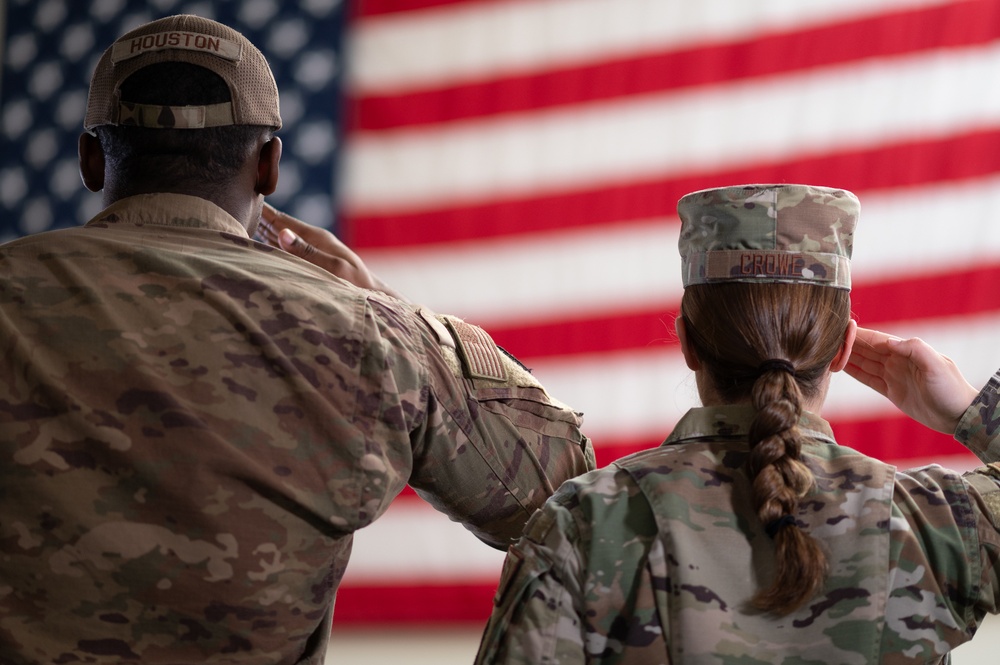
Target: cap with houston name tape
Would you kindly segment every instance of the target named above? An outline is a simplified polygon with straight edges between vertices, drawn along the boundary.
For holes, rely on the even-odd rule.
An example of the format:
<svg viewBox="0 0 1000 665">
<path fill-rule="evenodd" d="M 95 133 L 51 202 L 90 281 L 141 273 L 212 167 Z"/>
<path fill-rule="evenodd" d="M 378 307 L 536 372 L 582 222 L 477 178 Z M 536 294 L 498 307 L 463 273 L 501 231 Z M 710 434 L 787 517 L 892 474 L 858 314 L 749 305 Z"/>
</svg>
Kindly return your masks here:
<svg viewBox="0 0 1000 665">
<path fill-rule="evenodd" d="M 699 284 L 723 282 L 751 282 L 810 283 L 850 290 L 850 263 L 854 232 L 859 217 L 860 205 L 856 196 L 847 190 L 797 184 L 753 184 L 697 191 L 683 196 L 677 206 L 681 224 L 679 248 L 682 259 L 682 279 L 684 287 Z"/>
<path fill-rule="evenodd" d="M 114 125 L 185 129 L 233 125 L 250 125 L 281 128 L 277 87 L 268 63 L 262 53 L 238 31 L 217 22 L 195 15 L 175 15 L 145 24 L 123 35 L 102 55 L 92 78 L 84 126 L 87 131 L 101 125 Z M 219 75 L 230 88 L 231 101 L 203 106 L 167 106 L 133 103 L 121 99 L 120 87 L 129 76 L 148 65 L 165 62 L 183 62 L 201 66 Z"/>
</svg>

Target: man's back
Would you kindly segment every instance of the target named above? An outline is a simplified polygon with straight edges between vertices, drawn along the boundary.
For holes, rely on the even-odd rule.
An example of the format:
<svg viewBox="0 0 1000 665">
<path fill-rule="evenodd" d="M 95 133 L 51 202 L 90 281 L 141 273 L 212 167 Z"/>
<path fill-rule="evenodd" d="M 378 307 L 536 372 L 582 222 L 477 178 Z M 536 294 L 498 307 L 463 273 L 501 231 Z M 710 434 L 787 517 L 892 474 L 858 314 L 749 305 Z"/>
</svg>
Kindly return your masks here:
<svg viewBox="0 0 1000 665">
<path fill-rule="evenodd" d="M 28 238 L 0 248 L 0 497 L 0 661 L 18 663 L 94 658 L 93 662 L 268 662 L 299 662 L 306 640 L 313 649 L 324 640 L 334 590 L 344 571 L 353 531 L 376 518 L 405 483 L 411 466 L 409 432 L 422 416 L 420 358 L 408 367 L 402 317 L 395 337 L 364 294 L 285 254 L 249 240 L 234 221 L 198 198 L 163 195 L 148 199 L 162 209 L 136 208 L 136 197 L 108 210 L 122 212 L 89 227 Z"/>
</svg>

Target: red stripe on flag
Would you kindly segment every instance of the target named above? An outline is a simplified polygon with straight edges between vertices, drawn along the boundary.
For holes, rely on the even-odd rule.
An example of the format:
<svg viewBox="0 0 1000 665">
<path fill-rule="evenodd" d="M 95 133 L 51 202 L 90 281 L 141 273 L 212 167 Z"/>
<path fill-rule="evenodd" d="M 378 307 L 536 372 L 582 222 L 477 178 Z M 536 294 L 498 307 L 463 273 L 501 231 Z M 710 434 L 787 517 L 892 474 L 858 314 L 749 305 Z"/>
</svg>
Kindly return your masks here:
<svg viewBox="0 0 1000 665">
<path fill-rule="evenodd" d="M 509 0 L 352 0 L 352 15 L 355 19 L 403 13 L 454 5 L 461 5 L 462 9 L 501 2 L 509 2 Z"/>
<path fill-rule="evenodd" d="M 660 346 L 675 343 L 674 323 L 679 303 L 670 303 L 661 308 L 611 314 L 604 316 L 576 317 L 521 325 L 486 325 L 496 343 L 523 361 L 535 358 L 609 352 Z"/>
<path fill-rule="evenodd" d="M 900 414 L 898 416 L 861 420 L 834 420 L 830 423 L 838 443 L 855 449 L 869 456 L 895 463 L 902 470 L 906 470 L 906 459 L 938 459 L 963 455 L 972 457 L 971 453 L 951 436 L 936 432 Z"/>
<path fill-rule="evenodd" d="M 334 622 L 338 628 L 348 624 L 381 623 L 451 623 L 474 622 L 483 625 L 488 618 L 492 609 L 492 600 L 497 588 L 496 579 L 473 584 L 461 583 L 434 585 L 427 584 L 407 586 L 360 586 L 344 585 L 338 590 Z"/>
<path fill-rule="evenodd" d="M 902 469 L 906 468 L 906 459 L 938 459 L 965 455 L 971 458 L 972 454 L 951 436 L 936 432 L 902 415 L 902 414 L 861 420 L 833 419 L 830 423 L 839 444 L 855 449 L 863 454 L 883 460 L 891 461 Z M 639 438 L 622 441 L 607 440 L 594 442 L 598 467 L 604 467 L 625 456 L 657 446 L 669 435 L 669 430 L 658 434 L 652 434 L 646 439 Z M 879 399 L 873 392 L 872 399 Z"/>
<path fill-rule="evenodd" d="M 820 155 L 805 156 L 785 162 L 751 164 L 723 171 L 641 180 L 598 188 L 564 191 L 507 200 L 492 199 L 475 204 L 381 214 L 358 214 L 346 209 L 341 217 L 347 242 L 355 249 L 414 246 L 530 234 L 675 215 L 677 201 L 683 194 L 705 188 L 744 182 L 818 182 L 860 193 L 872 190 L 912 186 L 982 177 L 1000 171 L 1000 129 L 994 128 L 952 136 Z"/>
<path fill-rule="evenodd" d="M 411 127 L 501 114 L 522 112 L 712 84 L 927 50 L 983 44 L 1000 37 L 1000 4 L 992 0 L 977 0 L 871 17 L 770 36 L 755 36 L 743 41 L 585 64 L 522 75 L 400 94 L 370 95 L 350 100 L 352 131 L 366 131 Z"/>
</svg>

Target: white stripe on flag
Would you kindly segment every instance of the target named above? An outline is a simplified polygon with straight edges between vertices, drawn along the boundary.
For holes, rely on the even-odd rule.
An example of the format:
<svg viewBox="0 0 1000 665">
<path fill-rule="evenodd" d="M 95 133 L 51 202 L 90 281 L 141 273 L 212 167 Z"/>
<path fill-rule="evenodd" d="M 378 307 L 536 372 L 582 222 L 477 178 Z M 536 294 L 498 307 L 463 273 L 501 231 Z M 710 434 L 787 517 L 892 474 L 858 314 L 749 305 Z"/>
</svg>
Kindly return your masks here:
<svg viewBox="0 0 1000 665">
<path fill-rule="evenodd" d="M 352 64 L 350 85 L 355 94 L 373 94 L 482 79 L 502 74 L 597 60 L 638 53 L 731 39 L 742 39 L 754 33 L 803 29 L 824 23 L 849 20 L 889 12 L 944 4 L 949 0 L 755 0 L 751 3 L 727 0 L 699 0 L 695 5 L 686 0 L 524 0 L 517 2 L 498 2 L 449 5 L 416 13 L 369 17 L 359 23 L 348 44 L 348 61 Z"/>
<path fill-rule="evenodd" d="M 982 84 L 1000 76 L 1000 43 L 983 47 L 922 52 L 913 56 L 882 59 L 677 92 L 575 106 L 500 119 L 457 122 L 441 128 L 354 134 L 348 138 L 343 195 L 344 207 L 352 213 L 397 210 L 576 187 L 753 164 L 808 153 L 814 154 L 942 135 L 1000 124 L 1000 87 Z"/>
</svg>

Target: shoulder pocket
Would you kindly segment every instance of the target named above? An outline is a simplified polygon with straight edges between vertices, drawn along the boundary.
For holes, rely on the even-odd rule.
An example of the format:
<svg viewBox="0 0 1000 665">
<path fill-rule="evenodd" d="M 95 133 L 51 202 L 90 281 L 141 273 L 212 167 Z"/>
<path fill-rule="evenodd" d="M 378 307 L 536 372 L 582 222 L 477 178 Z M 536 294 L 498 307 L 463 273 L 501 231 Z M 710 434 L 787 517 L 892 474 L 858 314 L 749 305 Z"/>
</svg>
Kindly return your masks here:
<svg viewBox="0 0 1000 665">
<path fill-rule="evenodd" d="M 964 479 L 977 491 L 981 498 L 983 504 L 989 512 L 989 518 L 994 528 L 1000 529 L 1000 485 L 996 484 L 1000 481 L 1000 463 L 992 463 L 976 469 L 964 475 Z"/>
</svg>

